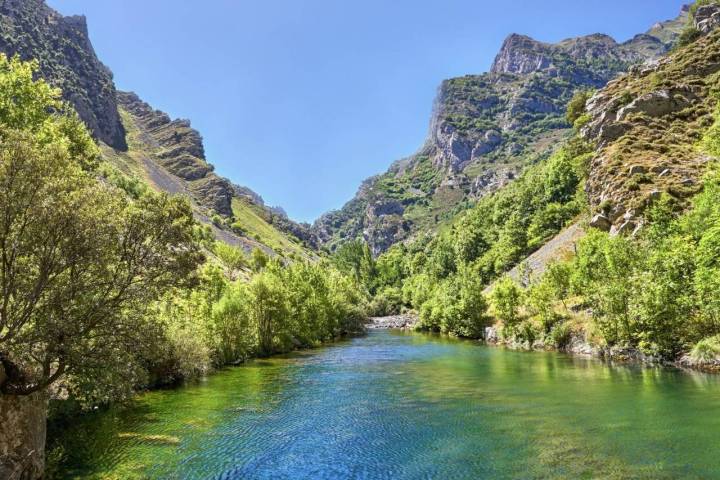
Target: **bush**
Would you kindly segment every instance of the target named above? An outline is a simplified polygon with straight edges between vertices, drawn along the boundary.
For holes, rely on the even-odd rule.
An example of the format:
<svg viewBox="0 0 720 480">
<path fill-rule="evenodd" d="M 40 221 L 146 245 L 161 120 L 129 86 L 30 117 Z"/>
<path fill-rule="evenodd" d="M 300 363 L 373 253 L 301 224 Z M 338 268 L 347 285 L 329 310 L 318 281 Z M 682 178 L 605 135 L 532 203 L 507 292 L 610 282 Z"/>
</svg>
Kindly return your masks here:
<svg viewBox="0 0 720 480">
<path fill-rule="evenodd" d="M 716 360 L 720 358 L 720 336 L 713 336 L 715 337 L 706 338 L 698 342 L 693 348 L 690 353 L 690 358 L 697 363 L 704 363 Z"/>
<path fill-rule="evenodd" d="M 490 320 L 486 314 L 487 304 L 482 293 L 482 285 L 478 276 L 468 269 L 463 269 L 456 274 L 443 281 L 439 287 L 435 289 L 431 296 L 421 307 L 419 328 L 470 338 L 482 338 L 484 334 L 484 328 L 489 325 Z"/>
<path fill-rule="evenodd" d="M 549 336 L 554 346 L 559 349 L 563 349 L 569 345 L 572 339 L 572 328 L 568 322 L 560 322 L 555 324 L 550 332 Z"/>
<path fill-rule="evenodd" d="M 568 104 L 566 115 L 566 120 L 570 125 L 574 125 L 578 119 L 582 117 L 586 112 L 586 104 L 593 92 L 590 90 L 582 90 L 575 93 L 573 97 Z"/>
<path fill-rule="evenodd" d="M 213 251 L 221 261 L 229 268 L 233 270 L 239 270 L 248 266 L 249 264 L 248 260 L 242 249 L 227 244 L 223 242 L 217 241 L 214 245 Z"/>
<path fill-rule="evenodd" d="M 369 306 L 368 314 L 371 316 L 382 317 L 380 316 L 399 315 L 403 306 L 403 298 L 402 291 L 396 287 L 386 287 L 374 296 Z"/>
</svg>

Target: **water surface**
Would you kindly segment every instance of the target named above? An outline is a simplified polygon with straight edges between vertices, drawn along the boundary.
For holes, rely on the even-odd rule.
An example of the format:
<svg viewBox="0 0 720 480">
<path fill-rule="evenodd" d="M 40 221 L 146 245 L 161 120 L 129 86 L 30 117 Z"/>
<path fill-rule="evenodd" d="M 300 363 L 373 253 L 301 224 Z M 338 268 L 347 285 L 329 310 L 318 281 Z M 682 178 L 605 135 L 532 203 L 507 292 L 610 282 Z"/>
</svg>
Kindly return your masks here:
<svg viewBox="0 0 720 480">
<path fill-rule="evenodd" d="M 116 408 L 90 416 L 65 434 L 64 441 L 70 462 L 66 478 L 139 479 L 358 479 L 649 478 L 720 478 L 720 377 L 635 366 L 610 366 L 597 360 L 576 358 L 554 353 L 528 353 L 481 346 L 476 343 L 416 334 L 381 331 L 315 351 L 257 361 L 213 375 L 200 384 L 142 395 L 129 409 Z"/>
</svg>

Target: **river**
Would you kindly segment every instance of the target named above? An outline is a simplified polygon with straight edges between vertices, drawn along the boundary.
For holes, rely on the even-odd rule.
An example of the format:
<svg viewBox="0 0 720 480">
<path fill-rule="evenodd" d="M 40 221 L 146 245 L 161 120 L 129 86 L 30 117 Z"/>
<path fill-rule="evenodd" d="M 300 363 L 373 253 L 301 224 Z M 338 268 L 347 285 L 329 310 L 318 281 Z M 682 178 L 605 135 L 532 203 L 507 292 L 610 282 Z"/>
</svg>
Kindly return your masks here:
<svg viewBox="0 0 720 480">
<path fill-rule="evenodd" d="M 141 479 L 371 479 L 720 478 L 720 376 L 637 366 L 611 366 L 600 361 L 554 353 L 517 352 L 449 338 L 392 331 L 377 331 L 321 349 L 257 361 L 216 373 L 199 384 L 143 394 L 128 408 L 114 408 L 88 416 L 63 435 L 69 462 L 63 478 Z"/>
</svg>

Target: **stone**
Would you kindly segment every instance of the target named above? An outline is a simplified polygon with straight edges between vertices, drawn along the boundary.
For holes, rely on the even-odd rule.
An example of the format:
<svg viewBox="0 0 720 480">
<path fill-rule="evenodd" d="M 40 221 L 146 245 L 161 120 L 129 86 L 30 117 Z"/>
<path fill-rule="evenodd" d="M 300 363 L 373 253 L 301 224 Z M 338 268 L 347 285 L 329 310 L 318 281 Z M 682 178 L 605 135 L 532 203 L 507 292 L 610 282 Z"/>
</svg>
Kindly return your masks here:
<svg viewBox="0 0 720 480">
<path fill-rule="evenodd" d="M 618 227 L 613 227 L 611 230 L 611 234 L 624 235 L 628 235 L 634 232 L 637 226 L 636 222 L 632 220 L 627 220 Z"/>
<path fill-rule="evenodd" d="M 604 231 L 609 231 L 612 225 L 609 219 L 605 216 L 601 214 L 596 214 L 591 220 L 589 224 L 590 227 L 598 229 Z"/>
<path fill-rule="evenodd" d="M 685 109 L 692 103 L 687 92 L 679 92 L 667 90 L 658 90 L 660 91 L 651 92 L 633 100 L 632 102 L 618 111 L 617 118 L 621 121 L 625 119 L 632 113 L 641 113 L 654 118 L 661 117 L 671 113 Z"/>
<path fill-rule="evenodd" d="M 701 34 L 706 35 L 715 29 L 720 25 L 720 5 L 714 4 L 699 7 L 696 12 L 694 18 L 694 26 Z"/>
<path fill-rule="evenodd" d="M 647 168 L 641 165 L 632 165 L 629 169 L 629 173 L 632 177 L 632 175 L 643 174 L 647 173 Z"/>
</svg>

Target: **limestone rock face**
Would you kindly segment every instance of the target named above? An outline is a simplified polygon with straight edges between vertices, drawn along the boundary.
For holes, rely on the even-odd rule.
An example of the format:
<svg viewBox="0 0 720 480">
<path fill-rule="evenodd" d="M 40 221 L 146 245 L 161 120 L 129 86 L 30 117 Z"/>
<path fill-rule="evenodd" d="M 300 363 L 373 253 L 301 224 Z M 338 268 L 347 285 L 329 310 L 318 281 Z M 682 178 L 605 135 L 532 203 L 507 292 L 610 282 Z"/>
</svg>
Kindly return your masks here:
<svg viewBox="0 0 720 480">
<path fill-rule="evenodd" d="M 702 34 L 707 34 L 709 33 L 720 25 L 720 5 L 714 4 L 699 7 L 695 13 L 694 22 L 695 28 Z"/>
<path fill-rule="evenodd" d="M 539 71 L 547 69 L 552 63 L 551 55 L 548 50 L 547 45 L 536 41 L 529 37 L 517 34 L 512 34 L 505 41 L 491 68 L 491 72 L 498 73 L 504 73 L 525 74 Z"/>
<path fill-rule="evenodd" d="M 85 17 L 80 16 L 64 17 L 46 5 L 43 0 L 2 0 L 0 4 L 0 51 L 10 56 L 18 55 L 24 60 L 38 59 L 42 77 L 63 90 L 64 98 L 72 104 L 96 138 L 119 150 L 126 150 L 125 133 L 118 111 L 112 72 L 98 60 L 89 38 Z"/>
<path fill-rule="evenodd" d="M 136 124 L 143 131 L 143 137 L 157 162 L 169 172 L 187 182 L 188 189 L 196 198 L 199 204 L 222 215 L 228 216 L 232 215 L 231 203 L 235 188 L 228 180 L 213 173 L 213 166 L 206 161 L 202 137 L 191 125 L 188 120 L 181 119 L 173 120 L 165 113 L 154 109 L 132 92 L 118 92 L 118 102 L 132 117 Z"/>
</svg>

